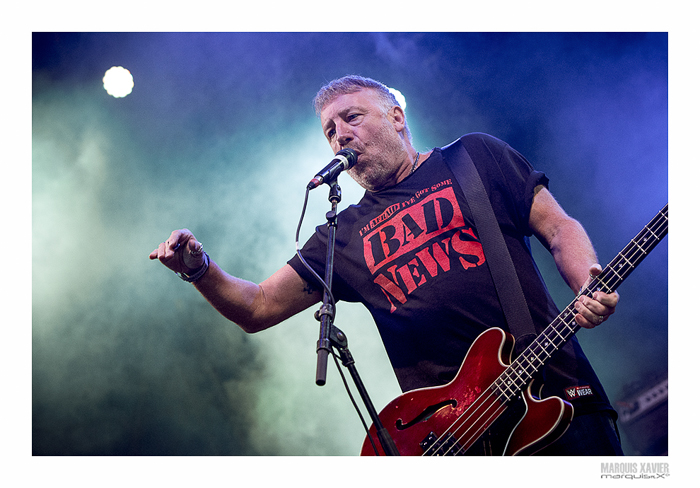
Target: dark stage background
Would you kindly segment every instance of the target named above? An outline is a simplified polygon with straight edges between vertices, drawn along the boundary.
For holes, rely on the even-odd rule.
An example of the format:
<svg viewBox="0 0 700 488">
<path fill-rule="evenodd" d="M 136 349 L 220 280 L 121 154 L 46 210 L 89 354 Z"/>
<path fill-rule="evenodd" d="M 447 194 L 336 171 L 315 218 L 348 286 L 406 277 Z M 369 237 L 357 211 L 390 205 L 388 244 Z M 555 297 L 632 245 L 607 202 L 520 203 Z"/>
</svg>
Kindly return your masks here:
<svg viewBox="0 0 700 488">
<path fill-rule="evenodd" d="M 34 455 L 356 455 L 365 435 L 332 364 L 326 387 L 314 385 L 318 325 L 310 310 L 268 331 L 250 337 L 214 312 L 195 291 L 147 255 L 176 228 L 190 227 L 216 261 L 231 274 L 258 282 L 279 268 L 294 253 L 294 232 L 302 205 L 304 185 L 331 157 L 310 102 L 320 85 L 350 72 L 373 77 L 404 93 L 409 121 L 418 150 L 444 145 L 466 132 L 488 132 L 510 143 L 550 177 L 552 193 L 587 229 L 605 265 L 668 200 L 668 69 L 666 33 L 485 33 L 37 33 L 33 34 L 32 141 L 33 212 L 32 451 Z M 665 240 L 620 289 L 621 301 L 615 316 L 599 329 L 578 334 L 612 401 L 622 401 L 667 377 L 668 246 Z M 400 393 L 369 315 L 356 305 L 340 304 L 336 324 L 347 333 L 360 372 L 378 409 Z M 102 87 L 103 72 L 116 64 L 131 70 L 135 80 L 134 92 L 121 100 L 109 96 Z M 544 249 L 533 240 L 534 252 L 557 303 L 563 307 L 573 298 Z M 302 234 L 325 221 L 327 191 L 313 193 Z M 343 207 L 358 200 L 361 192 L 348 176 L 341 176 Z M 649 446 L 622 430 L 627 454 L 654 454 Z M 665 429 L 652 434 L 665 447 Z"/>
</svg>

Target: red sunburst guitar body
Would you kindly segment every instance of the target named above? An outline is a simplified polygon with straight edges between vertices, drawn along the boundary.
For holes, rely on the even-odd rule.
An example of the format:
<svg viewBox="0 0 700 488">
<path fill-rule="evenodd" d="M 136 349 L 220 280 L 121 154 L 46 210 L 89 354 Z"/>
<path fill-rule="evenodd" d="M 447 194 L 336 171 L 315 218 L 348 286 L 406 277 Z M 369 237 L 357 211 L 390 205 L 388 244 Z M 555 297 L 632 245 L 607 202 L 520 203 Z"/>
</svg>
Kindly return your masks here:
<svg viewBox="0 0 700 488">
<path fill-rule="evenodd" d="M 401 455 L 452 455 L 469 454 L 512 455 L 533 453 L 557 439 L 565 432 L 573 416 L 573 406 L 555 396 L 541 401 L 531 396 L 531 383 L 520 396 L 504 404 L 490 389 L 499 376 L 508 368 L 514 343 L 512 336 L 497 328 L 493 328 L 482 333 L 472 345 L 456 377 L 447 385 L 410 391 L 395 399 L 380 412 L 379 418 L 396 444 Z M 361 450 L 361 455 L 376 455 L 368 436 Z M 384 455 L 373 424 L 370 434 L 380 455 Z M 498 421 L 502 425 L 497 436 L 486 432 Z M 502 424 L 505 417 L 512 428 L 504 433 Z"/>
</svg>

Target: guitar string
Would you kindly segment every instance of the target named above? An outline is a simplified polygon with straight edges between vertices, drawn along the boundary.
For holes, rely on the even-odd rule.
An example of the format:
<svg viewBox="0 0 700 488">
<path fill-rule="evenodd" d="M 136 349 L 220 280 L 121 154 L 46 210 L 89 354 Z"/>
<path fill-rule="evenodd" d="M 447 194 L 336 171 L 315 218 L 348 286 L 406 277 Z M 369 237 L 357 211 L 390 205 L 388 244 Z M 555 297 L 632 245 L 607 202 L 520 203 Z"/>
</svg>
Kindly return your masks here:
<svg viewBox="0 0 700 488">
<path fill-rule="evenodd" d="M 480 416 L 481 424 L 470 426 L 467 431 L 455 440 L 453 444 L 448 451 L 448 454 L 458 444 L 460 447 L 459 451 L 466 451 L 484 434 L 496 419 L 506 410 L 507 406 L 499 401 L 497 395 L 492 401 L 492 403 L 486 407 L 484 413 Z M 466 442 L 462 439 L 472 431 Z M 496 407 L 495 411 L 490 411 L 490 409 L 495 406 Z M 489 416 L 485 418 L 483 416 L 490 412 Z"/>
<path fill-rule="evenodd" d="M 485 398 L 483 396 L 490 397 L 495 393 L 491 389 L 487 389 L 469 406 L 467 410 L 454 421 L 441 436 L 436 439 L 426 450 L 423 455 L 427 453 L 437 445 L 439 445 L 439 449 L 435 449 L 429 456 L 435 456 L 440 455 L 440 450 L 444 448 L 446 442 L 448 442 L 452 434 L 450 431 L 460 420 L 464 420 L 463 425 L 474 415 L 479 413 L 478 408 L 474 411 L 475 406 L 481 406 L 482 402 L 484 405 L 488 400 L 492 400 L 492 403 L 486 407 L 486 411 L 497 402 L 497 399 Z M 483 412 L 480 417 L 471 425 L 475 426 L 476 424 L 484 414 Z M 463 418 L 466 413 L 471 413 L 466 419 Z M 456 440 L 455 442 L 450 448 L 454 446 L 460 440 Z M 459 428 L 454 429 L 455 431 L 459 429 Z"/>
<path fill-rule="evenodd" d="M 668 204 L 656 216 L 611 262 L 596 279 L 591 281 L 584 293 L 592 293 L 597 290 L 600 284 L 610 292 L 616 288 L 625 278 L 624 274 L 629 274 L 660 241 L 667 232 L 668 217 L 667 212 Z M 442 440 L 443 444 L 439 448 L 444 451 L 444 445 L 451 437 L 455 440 L 446 453 L 449 453 L 456 445 L 461 443 L 465 436 L 472 430 L 468 428 L 466 432 L 457 438 L 449 431 L 462 419 L 461 425 L 454 430 L 457 431 L 466 424 L 470 417 L 479 411 L 479 408 L 473 408 L 482 406 L 480 400 L 485 404 L 482 393 L 452 424 L 424 453 L 425 454 Z M 494 420 L 491 419 L 498 418 L 507 408 L 509 403 L 514 397 L 509 399 L 504 403 L 500 402 L 497 398 L 493 399 L 491 404 L 485 407 L 484 411 L 477 420 L 478 422 L 495 404 L 497 408 L 485 422 L 482 422 L 480 427 L 473 423 L 471 427 L 477 427 L 476 432 L 472 433 L 466 444 L 459 449 L 454 455 L 471 447 L 472 443 L 485 432 Z M 573 316 L 568 321 L 564 321 L 564 325 L 570 328 L 570 334 L 564 339 L 552 326 L 561 316 L 572 312 L 573 305 L 576 299 L 565 309 L 565 313 L 560 314 L 551 325 L 546 328 L 541 335 L 545 335 L 546 331 L 551 328 L 559 335 L 563 343 L 569 340 L 570 337 L 580 328 L 577 324 L 573 327 L 571 327 L 570 321 L 576 322 Z M 526 350 L 508 367 L 499 376 L 486 391 L 492 396 L 494 392 L 491 387 L 493 387 L 501 380 L 503 376 L 507 376 L 514 370 L 516 365 L 521 366 L 519 359 L 525 355 Z M 615 262 L 619 258 L 624 259 L 628 264 L 631 269 L 621 275 L 614 270 Z M 642 240 L 642 244 L 646 244 L 649 240 L 649 233 L 654 238 L 649 247 L 645 249 L 639 244 L 638 240 Z M 629 253 L 634 248 L 633 255 L 629 257 L 637 264 L 633 265 L 631 261 L 624 255 Z M 617 277 L 618 283 L 609 287 L 609 280 Z M 543 360 L 538 357 L 541 367 L 548 358 Z M 431 455 L 440 455 L 440 451 L 436 449 Z M 659 235 L 656 234 L 650 227 L 652 224 Z M 524 388 L 519 387 L 518 392 L 524 391 Z M 543 350 L 546 355 L 546 349 L 538 344 Z M 527 385 L 530 379 L 527 379 L 524 384 Z M 643 253 L 637 256 L 638 250 Z M 618 266 L 622 267 L 624 263 L 619 263 Z M 559 347 L 555 346 L 553 353 Z M 538 343 L 537 339 L 533 344 Z M 521 372 L 515 375 L 520 376 Z M 611 273 L 616 276 L 610 276 Z M 464 418 L 467 413 L 470 414 Z M 631 246 L 630 250 L 626 249 Z M 498 408 L 500 406 L 504 408 Z"/>
</svg>

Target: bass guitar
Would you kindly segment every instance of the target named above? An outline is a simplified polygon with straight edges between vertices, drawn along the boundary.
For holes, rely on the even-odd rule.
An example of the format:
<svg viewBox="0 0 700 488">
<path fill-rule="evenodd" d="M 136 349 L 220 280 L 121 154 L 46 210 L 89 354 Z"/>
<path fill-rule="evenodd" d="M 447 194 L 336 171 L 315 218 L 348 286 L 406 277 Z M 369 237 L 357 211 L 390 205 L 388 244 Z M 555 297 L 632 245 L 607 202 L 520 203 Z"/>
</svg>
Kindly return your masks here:
<svg viewBox="0 0 700 488">
<path fill-rule="evenodd" d="M 388 404 L 379 414 L 379 420 L 395 443 L 400 455 L 527 455 L 535 453 L 556 440 L 566 431 L 573 417 L 573 405 L 557 397 L 539 398 L 535 395 L 534 379 L 548 361 L 580 328 L 574 319 L 577 312 L 574 307 L 577 297 L 536 338 L 528 347 L 511 362 L 515 341 L 512 335 L 499 328 L 491 328 L 480 334 L 471 346 L 455 378 L 447 385 L 417 389 L 404 393 Z M 613 292 L 668 233 L 668 203 L 579 295 L 591 296 L 595 291 Z M 363 444 L 361 455 L 385 455 L 377 435 L 377 429 L 373 423 Z"/>
</svg>

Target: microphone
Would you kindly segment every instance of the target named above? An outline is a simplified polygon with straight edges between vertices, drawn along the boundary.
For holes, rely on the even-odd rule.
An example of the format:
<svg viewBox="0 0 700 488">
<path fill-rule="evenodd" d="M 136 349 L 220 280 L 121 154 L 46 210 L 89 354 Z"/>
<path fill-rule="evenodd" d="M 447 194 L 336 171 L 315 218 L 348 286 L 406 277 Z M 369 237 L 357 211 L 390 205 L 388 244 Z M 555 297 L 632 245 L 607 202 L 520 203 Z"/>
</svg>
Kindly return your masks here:
<svg viewBox="0 0 700 488">
<path fill-rule="evenodd" d="M 307 189 L 311 190 L 321 185 L 321 184 L 334 181 L 338 177 L 340 173 L 353 167 L 357 161 L 357 153 L 351 149 L 343 149 L 338 152 L 335 157 L 327 166 L 317 173 L 313 179 L 307 184 Z"/>
</svg>

